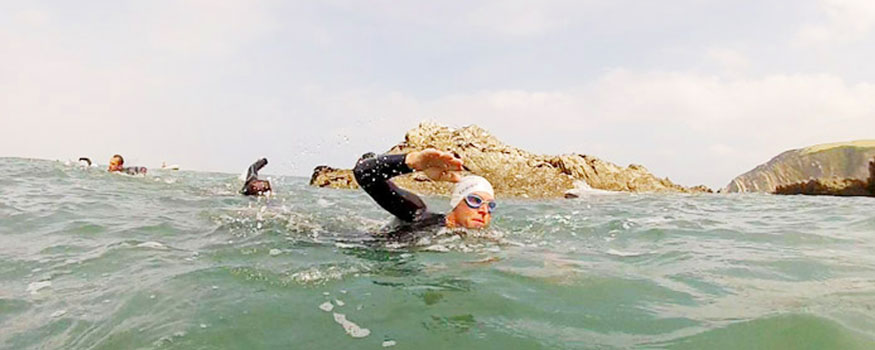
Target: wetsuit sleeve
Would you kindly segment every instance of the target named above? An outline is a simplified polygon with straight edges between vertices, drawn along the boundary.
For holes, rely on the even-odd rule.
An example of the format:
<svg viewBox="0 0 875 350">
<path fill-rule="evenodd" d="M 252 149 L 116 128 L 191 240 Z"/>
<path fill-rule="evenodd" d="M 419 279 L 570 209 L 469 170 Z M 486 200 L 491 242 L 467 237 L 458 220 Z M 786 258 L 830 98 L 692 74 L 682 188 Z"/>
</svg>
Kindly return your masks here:
<svg viewBox="0 0 875 350">
<path fill-rule="evenodd" d="M 268 164 L 268 162 L 266 158 L 259 159 L 250 166 L 247 172 L 246 180 L 245 180 L 243 188 L 239 191 L 242 193 L 246 193 L 250 183 L 255 180 L 256 180 L 258 175 L 258 171 Z"/>
<path fill-rule="evenodd" d="M 369 194 L 381 207 L 403 221 L 412 222 L 418 219 L 425 211 L 426 205 L 416 194 L 397 187 L 390 178 L 415 171 L 405 164 L 406 154 L 398 154 L 396 155 L 382 155 L 374 157 L 360 159 L 353 170 L 356 180 L 363 190 Z"/>
<path fill-rule="evenodd" d="M 257 172 L 261 169 L 268 164 L 268 162 L 266 158 L 261 158 L 252 164 L 249 168 L 247 172 L 247 179 L 246 181 L 247 183 L 257 178 Z"/>
</svg>

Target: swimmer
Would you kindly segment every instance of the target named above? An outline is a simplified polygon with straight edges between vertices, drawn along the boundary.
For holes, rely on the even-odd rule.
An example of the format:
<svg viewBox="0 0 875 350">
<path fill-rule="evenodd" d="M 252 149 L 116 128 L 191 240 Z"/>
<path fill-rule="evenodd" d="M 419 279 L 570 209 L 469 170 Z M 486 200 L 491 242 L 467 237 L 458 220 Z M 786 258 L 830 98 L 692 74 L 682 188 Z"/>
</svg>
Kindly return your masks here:
<svg viewBox="0 0 875 350">
<path fill-rule="evenodd" d="M 109 172 L 120 172 L 131 175 L 144 174 L 147 172 L 147 168 L 143 167 L 124 167 L 124 160 L 122 156 L 118 154 L 114 154 L 110 160 L 109 166 L 107 170 Z"/>
<path fill-rule="evenodd" d="M 474 175 L 462 177 L 459 172 L 463 169 L 463 162 L 451 153 L 431 149 L 403 154 L 366 155 L 359 160 L 354 169 L 355 178 L 359 184 L 379 205 L 399 219 L 404 226 L 399 231 L 415 230 L 435 226 L 454 228 L 480 229 L 489 225 L 492 213 L 496 207 L 493 188 L 485 178 Z M 425 203 L 415 194 L 398 187 L 391 181 L 392 177 L 420 170 L 432 180 L 455 182 L 450 201 L 451 211 L 446 214 L 427 212 Z"/>
<path fill-rule="evenodd" d="M 90 167 L 92 165 L 92 161 L 89 158 L 85 157 L 81 157 L 77 160 L 79 161 L 83 161 L 87 163 L 87 167 Z"/>
<path fill-rule="evenodd" d="M 258 171 L 262 169 L 268 162 L 266 158 L 259 159 L 250 166 L 247 173 L 246 181 L 243 187 L 240 191 L 241 194 L 246 195 L 263 195 L 272 191 L 269 181 L 258 179 Z"/>
<path fill-rule="evenodd" d="M 109 166 L 107 170 L 109 172 L 121 172 L 123 169 L 124 160 L 122 156 L 118 154 L 114 154 L 110 160 Z"/>
</svg>

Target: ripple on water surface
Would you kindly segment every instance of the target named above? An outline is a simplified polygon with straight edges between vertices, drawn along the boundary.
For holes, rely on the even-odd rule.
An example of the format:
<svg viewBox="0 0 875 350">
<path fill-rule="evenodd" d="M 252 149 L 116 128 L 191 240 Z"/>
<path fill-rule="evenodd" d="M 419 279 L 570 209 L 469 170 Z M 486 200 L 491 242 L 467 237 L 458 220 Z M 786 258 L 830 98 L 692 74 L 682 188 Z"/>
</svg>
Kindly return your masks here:
<svg viewBox="0 0 875 350">
<path fill-rule="evenodd" d="M 266 199 L 241 198 L 234 193 L 241 183 L 236 174 L 158 171 L 134 178 L 56 162 L 0 158 L 0 317 L 0 349 L 72 348 L 247 349 L 304 348 L 481 348 L 485 349 L 548 348 L 732 349 L 743 348 L 796 349 L 875 349 L 875 236 L 875 200 L 868 198 L 781 197 L 760 195 L 651 195 L 601 194 L 573 200 L 503 200 L 490 230 L 462 236 L 446 230 L 398 242 L 371 236 L 389 221 L 389 216 L 360 191 L 340 191 L 308 187 L 304 178 L 272 177 L 278 194 Z M 443 198 L 425 198 L 439 210 L 447 210 Z"/>
</svg>

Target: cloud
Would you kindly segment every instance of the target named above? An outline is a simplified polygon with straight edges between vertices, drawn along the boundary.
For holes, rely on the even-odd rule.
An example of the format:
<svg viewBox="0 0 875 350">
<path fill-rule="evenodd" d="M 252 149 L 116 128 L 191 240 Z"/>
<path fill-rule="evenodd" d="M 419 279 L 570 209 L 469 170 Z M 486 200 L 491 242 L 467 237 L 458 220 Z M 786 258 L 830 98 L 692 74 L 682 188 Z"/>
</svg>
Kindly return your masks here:
<svg viewBox="0 0 875 350">
<path fill-rule="evenodd" d="M 365 3 L 358 1 L 333 1 L 325 5 L 335 10 L 354 12 L 359 16 L 381 24 L 388 23 L 419 29 L 427 28 L 427 32 L 439 31 L 453 33 L 457 35 L 513 39 L 523 39 L 541 36 L 574 23 L 574 19 L 587 16 L 585 9 L 594 7 L 593 2 L 587 1 L 548 0 L 535 2 L 518 0 L 502 1 L 495 0 L 479 1 L 401 2 L 395 1 L 378 0 Z"/>
<path fill-rule="evenodd" d="M 862 40 L 868 37 L 875 26 L 875 2 L 867 0 L 820 0 L 820 7 L 825 16 L 825 20 L 821 22 L 804 26 L 797 35 L 797 42 L 803 45 L 846 44 Z"/>
<path fill-rule="evenodd" d="M 486 1 L 463 15 L 467 25 L 473 28 L 479 28 L 485 31 L 511 37 L 528 37 L 542 35 L 548 32 L 565 26 L 569 24 L 567 14 L 561 10 L 571 10 L 570 3 L 547 2 L 510 1 Z"/>
<path fill-rule="evenodd" d="M 739 74 L 748 70 L 751 66 L 751 61 L 745 54 L 737 50 L 723 47 L 713 47 L 706 50 L 705 55 L 706 60 L 715 63 L 724 74 Z"/>
<path fill-rule="evenodd" d="M 212 0 L 183 0 L 181 1 L 151 1 L 134 3 L 133 11 L 140 12 L 135 16 L 131 16 L 138 21 L 133 23 L 135 30 L 142 30 L 146 40 L 155 48 L 185 54 L 226 54 L 238 49 L 242 45 L 279 28 L 279 19 L 270 14 L 270 4 L 265 1 L 233 0 L 210 1 Z"/>
<path fill-rule="evenodd" d="M 653 5 L 622 16 L 627 4 L 615 5 L 560 1 L 541 3 L 488 1 L 472 3 L 460 1 L 421 3 L 335 1 L 319 3 L 186 1 L 182 2 L 122 2 L 114 4 L 38 6 L 14 1 L 0 6 L 0 154 L 64 159 L 87 155 L 101 159 L 119 151 L 138 164 L 180 163 L 186 168 L 238 172 L 258 156 L 268 156 L 275 172 L 305 175 L 316 165 L 350 166 L 362 152 L 387 150 L 422 119 L 455 126 L 479 124 L 510 144 L 538 153 L 585 152 L 619 164 L 641 163 L 657 174 L 688 185 L 702 183 L 717 187 L 784 150 L 824 142 L 869 138 L 875 122 L 875 88 L 863 78 L 816 72 L 758 71 L 764 64 L 756 43 L 714 40 L 690 43 L 670 38 L 686 37 L 666 26 L 655 34 L 668 41 L 641 48 L 653 23 L 630 25 L 664 6 Z M 828 35 L 866 35 L 868 17 L 837 9 L 822 25 Z M 677 48 L 689 59 L 662 65 L 637 56 L 641 51 Z M 574 47 L 589 48 L 567 58 L 569 38 L 581 38 Z M 859 16 L 845 29 L 840 16 Z M 529 56 L 536 41 L 546 54 Z M 639 41 L 613 39 L 629 34 Z M 846 2 L 824 2 L 842 9 Z M 616 52 L 591 49 L 609 46 Z"/>
</svg>

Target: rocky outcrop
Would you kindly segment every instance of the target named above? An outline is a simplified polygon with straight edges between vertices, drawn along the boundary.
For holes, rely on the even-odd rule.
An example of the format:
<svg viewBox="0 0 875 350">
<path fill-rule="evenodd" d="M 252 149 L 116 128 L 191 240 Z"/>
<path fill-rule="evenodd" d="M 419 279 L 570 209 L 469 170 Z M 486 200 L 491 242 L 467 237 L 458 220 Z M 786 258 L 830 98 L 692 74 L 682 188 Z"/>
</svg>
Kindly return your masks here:
<svg viewBox="0 0 875 350">
<path fill-rule="evenodd" d="M 786 187 L 817 179 L 858 179 L 865 180 L 869 174 L 867 162 L 875 156 L 875 140 L 863 140 L 851 142 L 827 144 L 783 152 L 766 163 L 758 166 L 752 170 L 733 179 L 724 190 L 724 192 L 776 192 L 779 186 Z"/>
<path fill-rule="evenodd" d="M 337 169 L 324 165 L 320 165 L 315 168 L 312 175 L 309 183 L 311 186 L 335 188 L 350 189 L 357 189 L 358 185 L 351 170 L 345 169 Z"/>
<path fill-rule="evenodd" d="M 872 160 L 868 165 L 869 176 L 866 181 L 858 179 L 848 178 L 837 178 L 833 177 L 829 178 L 814 179 L 807 181 L 786 185 L 782 185 L 777 187 L 774 193 L 784 195 L 792 195 L 796 194 L 809 195 L 855 196 L 875 196 L 875 160 Z"/>
<path fill-rule="evenodd" d="M 423 123 L 406 133 L 404 141 L 391 148 L 388 153 L 396 154 L 433 148 L 451 152 L 462 159 L 470 172 L 487 178 L 493 185 L 497 195 L 504 197 L 561 198 L 569 191 L 577 189 L 582 183 L 597 190 L 636 192 L 708 192 L 707 188 L 699 187 L 692 189 L 675 184 L 666 178 L 657 178 L 641 165 L 631 165 L 624 168 L 588 155 L 573 154 L 556 156 L 537 155 L 505 144 L 483 129 L 474 125 L 456 129 L 452 129 L 432 123 Z M 422 194 L 448 195 L 452 187 L 451 183 L 435 182 L 420 174 L 410 174 L 395 178 L 395 184 Z M 346 175 L 349 171 L 317 167 L 311 180 L 311 185 L 323 187 L 350 188 Z M 341 183 L 336 186 L 331 182 L 332 178 L 338 178 Z"/>
<path fill-rule="evenodd" d="M 713 190 L 708 187 L 704 185 L 697 185 L 692 187 L 689 189 L 693 192 L 713 193 L 714 193 Z"/>
</svg>

